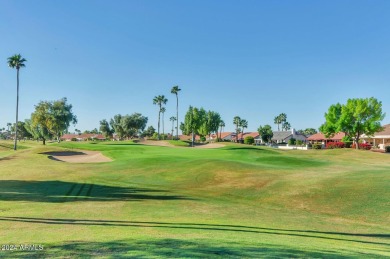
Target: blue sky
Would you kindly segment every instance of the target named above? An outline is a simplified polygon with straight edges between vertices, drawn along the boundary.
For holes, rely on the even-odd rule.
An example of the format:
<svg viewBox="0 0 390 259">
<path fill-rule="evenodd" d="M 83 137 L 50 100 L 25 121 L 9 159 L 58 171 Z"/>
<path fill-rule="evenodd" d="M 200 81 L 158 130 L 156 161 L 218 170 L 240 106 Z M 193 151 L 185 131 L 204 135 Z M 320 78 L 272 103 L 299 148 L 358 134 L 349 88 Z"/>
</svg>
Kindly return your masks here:
<svg viewBox="0 0 390 259">
<path fill-rule="evenodd" d="M 6 127 L 6 122 L 15 122 L 16 72 L 6 66 L 7 57 L 19 53 L 29 61 L 21 72 L 20 120 L 28 119 L 36 104 L 41 100 L 55 100 L 66 96 L 79 120 L 76 128 L 83 130 L 97 128 L 101 119 L 109 119 L 118 113 L 125 114 L 140 112 L 149 118 L 149 125 L 157 126 L 157 107 L 152 104 L 153 96 L 164 94 L 168 99 L 166 118 L 166 132 L 169 127 L 168 118 L 175 114 L 175 96 L 169 93 L 172 86 L 178 85 L 183 89 L 180 93 L 180 122 L 189 105 L 201 107 L 219 112 L 227 125 L 226 130 L 234 130 L 233 117 L 237 115 L 250 121 L 248 131 L 255 131 L 259 125 L 269 124 L 276 128 L 272 119 L 280 113 L 285 112 L 292 126 L 297 129 L 312 127 L 318 128 L 324 120 L 324 113 L 331 104 L 353 98 L 374 96 L 383 102 L 383 109 L 390 117 L 390 1 L 192 1 L 58 1 L 16 1 L 0 0 L 0 88 L 1 94 L 0 127 Z M 390 123 L 390 118 L 386 117 L 383 123 Z"/>
</svg>

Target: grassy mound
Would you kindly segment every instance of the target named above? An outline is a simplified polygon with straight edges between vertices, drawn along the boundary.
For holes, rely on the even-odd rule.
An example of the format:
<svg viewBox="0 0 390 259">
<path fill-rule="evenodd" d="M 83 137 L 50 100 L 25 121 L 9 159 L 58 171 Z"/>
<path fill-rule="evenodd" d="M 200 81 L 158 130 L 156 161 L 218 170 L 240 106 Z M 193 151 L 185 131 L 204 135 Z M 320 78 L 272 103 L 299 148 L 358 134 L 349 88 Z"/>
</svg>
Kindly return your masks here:
<svg viewBox="0 0 390 259">
<path fill-rule="evenodd" d="M 35 252 L 17 251 L 11 254 L 3 251 L 0 256 L 10 257 L 95 257 L 100 256 L 109 257 L 128 256 L 153 258 L 160 257 L 288 257 L 381 257 L 390 256 L 390 223 L 388 205 L 390 201 L 390 156 L 373 152 L 349 150 L 301 151 L 286 151 L 267 148 L 231 144 L 217 149 L 171 148 L 130 143 L 85 143 L 67 142 L 50 144 L 45 147 L 38 145 L 0 162 L 0 218 L 2 225 L 1 238 L 6 243 L 44 244 L 44 250 Z M 45 153 L 64 149 L 69 150 L 96 150 L 111 158 L 113 162 L 101 164 L 68 164 L 50 160 Z"/>
</svg>

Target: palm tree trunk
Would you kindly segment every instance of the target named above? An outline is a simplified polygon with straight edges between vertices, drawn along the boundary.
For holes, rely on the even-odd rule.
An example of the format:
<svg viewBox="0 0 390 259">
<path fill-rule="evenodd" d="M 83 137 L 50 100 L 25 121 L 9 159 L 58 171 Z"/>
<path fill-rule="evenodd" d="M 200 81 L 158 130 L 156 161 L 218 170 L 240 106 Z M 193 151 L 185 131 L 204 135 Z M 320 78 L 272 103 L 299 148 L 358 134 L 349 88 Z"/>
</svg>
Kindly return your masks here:
<svg viewBox="0 0 390 259">
<path fill-rule="evenodd" d="M 174 119 L 172 122 L 172 129 L 171 134 L 171 138 L 173 141 L 174 127 Z"/>
<path fill-rule="evenodd" d="M 162 120 L 163 134 L 163 138 L 165 141 L 165 134 L 164 136 L 165 132 L 164 126 L 165 128 L 164 123 L 164 111 L 162 114 Z"/>
<path fill-rule="evenodd" d="M 159 110 L 158 119 L 158 140 L 160 140 L 160 112 Z M 160 109 L 161 111 L 161 108 Z"/>
<path fill-rule="evenodd" d="M 17 94 L 16 111 L 16 117 L 15 132 L 14 149 L 15 150 L 17 150 L 17 140 L 18 124 L 18 111 L 19 95 L 19 70 L 17 67 Z"/>
<path fill-rule="evenodd" d="M 178 95 L 176 92 L 177 104 L 177 108 L 176 106 L 177 110 L 177 116 L 176 117 L 177 123 L 176 127 L 177 125 L 176 130 L 176 138 L 178 141 Z"/>
</svg>

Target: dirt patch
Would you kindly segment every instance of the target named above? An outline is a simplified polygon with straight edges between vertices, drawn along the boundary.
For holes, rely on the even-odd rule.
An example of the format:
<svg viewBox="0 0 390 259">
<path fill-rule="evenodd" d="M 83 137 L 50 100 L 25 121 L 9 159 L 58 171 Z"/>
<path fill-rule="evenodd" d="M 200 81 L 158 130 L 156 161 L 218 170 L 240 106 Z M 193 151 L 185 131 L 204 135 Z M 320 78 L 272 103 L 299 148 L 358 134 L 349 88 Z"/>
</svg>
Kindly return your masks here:
<svg viewBox="0 0 390 259">
<path fill-rule="evenodd" d="M 113 161 L 109 158 L 105 156 L 100 152 L 94 151 L 62 151 L 58 152 L 51 152 L 41 153 L 49 156 L 47 157 L 52 160 L 71 163 L 96 163 L 105 162 L 109 162 Z"/>
<path fill-rule="evenodd" d="M 158 146 L 175 147 L 175 146 L 165 141 L 161 141 L 161 140 L 159 141 L 147 140 L 145 141 L 140 141 L 139 144 L 148 145 Z"/>
<path fill-rule="evenodd" d="M 220 148 L 225 146 L 224 144 L 212 143 L 208 144 L 202 145 L 196 145 L 195 148 L 200 148 L 209 149 L 216 148 Z"/>
</svg>

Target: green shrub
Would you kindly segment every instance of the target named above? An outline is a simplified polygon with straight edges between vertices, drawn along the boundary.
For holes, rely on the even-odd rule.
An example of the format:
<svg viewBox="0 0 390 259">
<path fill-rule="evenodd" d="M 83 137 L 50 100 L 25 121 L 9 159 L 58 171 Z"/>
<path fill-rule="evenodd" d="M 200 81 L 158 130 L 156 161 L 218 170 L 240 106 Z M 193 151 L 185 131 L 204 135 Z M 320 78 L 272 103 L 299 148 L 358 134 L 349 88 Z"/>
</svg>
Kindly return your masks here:
<svg viewBox="0 0 390 259">
<path fill-rule="evenodd" d="M 315 149 L 322 149 L 322 144 L 320 143 L 314 143 L 316 144 L 312 144 L 312 148 Z"/>
<path fill-rule="evenodd" d="M 75 138 L 71 138 L 71 141 L 77 141 L 77 139 Z"/>
<path fill-rule="evenodd" d="M 201 136 L 200 139 L 201 142 L 205 142 L 206 141 L 206 137 L 205 136 Z"/>
<path fill-rule="evenodd" d="M 312 144 L 310 143 L 308 143 L 307 146 L 308 148 L 312 148 Z"/>
<path fill-rule="evenodd" d="M 296 145 L 301 146 L 305 143 L 301 140 L 297 140 L 296 143 Z"/>
<path fill-rule="evenodd" d="M 245 136 L 244 142 L 245 144 L 249 144 L 250 145 L 254 143 L 254 137 L 252 136 L 247 136 L 246 138 Z"/>
<path fill-rule="evenodd" d="M 386 152 L 389 153 L 390 153 L 390 146 L 386 146 L 385 149 Z"/>
<path fill-rule="evenodd" d="M 292 138 L 288 140 L 288 144 L 291 145 L 295 145 L 296 143 L 296 139 L 294 138 Z"/>
</svg>

